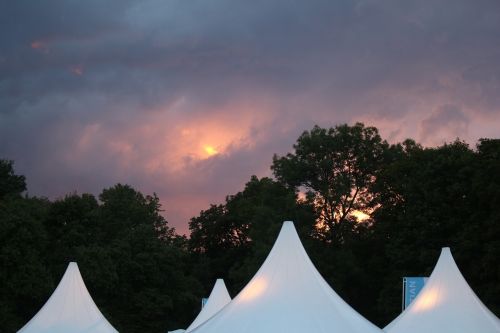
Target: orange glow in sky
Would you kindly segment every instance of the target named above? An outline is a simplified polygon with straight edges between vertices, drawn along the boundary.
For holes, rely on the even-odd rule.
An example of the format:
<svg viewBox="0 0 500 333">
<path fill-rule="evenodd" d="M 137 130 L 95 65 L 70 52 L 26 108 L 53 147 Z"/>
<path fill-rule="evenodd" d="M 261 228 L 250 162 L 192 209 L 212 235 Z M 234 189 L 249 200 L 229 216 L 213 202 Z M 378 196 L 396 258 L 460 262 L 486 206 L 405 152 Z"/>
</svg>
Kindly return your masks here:
<svg viewBox="0 0 500 333">
<path fill-rule="evenodd" d="M 31 42 L 30 47 L 35 50 L 38 50 L 44 53 L 48 53 L 49 51 L 49 49 L 46 43 L 42 41 L 38 40 Z"/>
<path fill-rule="evenodd" d="M 218 172 L 216 168 L 227 160 L 231 160 L 233 154 L 252 150 L 266 138 L 267 133 L 262 131 L 273 119 L 270 112 L 256 112 L 256 110 L 269 110 L 273 106 L 260 101 L 258 105 L 254 102 L 239 101 L 213 109 L 208 108 L 201 110 L 187 98 L 179 98 L 178 102 L 165 105 L 157 109 L 144 110 L 142 116 L 131 126 L 117 126 L 114 120 L 105 119 L 91 123 L 82 128 L 75 141 L 75 146 L 65 154 L 65 162 L 72 167 L 95 159 L 95 151 L 101 151 L 105 158 L 114 161 L 113 173 L 118 181 L 127 182 L 132 176 L 144 182 L 140 190 L 147 193 L 156 192 L 162 198 L 167 218 L 182 233 L 187 232 L 185 221 L 194 216 L 214 202 L 223 201 L 229 190 L 212 189 L 209 197 L 192 188 L 200 188 L 206 183 L 216 183 L 212 174 Z M 211 117 L 204 117 L 205 113 L 210 113 Z M 185 186 L 186 182 L 193 186 Z"/>
<path fill-rule="evenodd" d="M 31 48 L 35 49 L 39 49 L 45 47 L 43 42 L 39 41 L 33 41 L 31 44 Z"/>
<path fill-rule="evenodd" d="M 239 102 L 214 111 L 209 109 L 205 112 L 212 112 L 213 116 L 208 119 L 201 120 L 197 118 L 188 119 L 177 122 L 174 126 L 169 128 L 168 123 L 161 118 L 165 114 L 162 110 L 152 117 L 159 119 L 151 119 L 145 123 L 141 130 L 140 126 L 133 140 L 144 140 L 145 137 L 158 136 L 158 139 L 151 140 L 159 143 L 157 153 L 150 155 L 147 164 L 150 171 L 160 171 L 170 173 L 184 172 L 188 166 L 218 156 L 228 156 L 234 151 L 251 149 L 259 138 L 251 133 L 254 127 L 260 128 L 268 121 L 267 116 L 255 112 L 256 106 L 247 104 L 243 102 Z M 189 100 L 185 98 L 180 100 L 177 104 L 168 107 L 170 112 L 181 112 L 192 107 Z M 258 109 L 264 109 L 264 106 L 259 106 Z"/>
<path fill-rule="evenodd" d="M 205 152 L 206 152 L 209 157 L 216 155 L 219 153 L 213 146 L 209 145 L 204 145 L 204 147 L 203 147 Z"/>
</svg>

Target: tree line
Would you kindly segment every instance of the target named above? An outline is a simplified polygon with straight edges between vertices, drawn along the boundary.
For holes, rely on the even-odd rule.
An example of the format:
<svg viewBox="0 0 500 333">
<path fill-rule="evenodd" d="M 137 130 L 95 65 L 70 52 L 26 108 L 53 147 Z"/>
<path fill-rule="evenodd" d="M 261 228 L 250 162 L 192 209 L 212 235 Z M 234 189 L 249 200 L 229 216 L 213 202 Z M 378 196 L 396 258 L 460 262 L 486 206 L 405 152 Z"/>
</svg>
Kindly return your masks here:
<svg viewBox="0 0 500 333">
<path fill-rule="evenodd" d="M 308 253 L 322 275 L 349 304 L 374 323 L 383 326 L 397 316 L 401 306 L 401 280 L 403 276 L 424 276 L 430 274 L 442 246 L 450 246 L 462 273 L 484 303 L 496 314 L 500 315 L 500 264 L 500 139 L 481 139 L 474 148 L 459 140 L 429 149 L 409 139 L 395 145 L 383 140 L 376 128 L 357 123 L 351 126 L 346 124 L 328 128 L 315 127 L 299 136 L 290 154 L 272 157 L 273 178 L 252 176 L 241 192 L 227 196 L 224 203 L 212 205 L 189 221 L 190 238 L 177 234 L 164 217 L 158 197 L 141 193 L 130 186 L 119 184 L 103 190 L 99 195 L 72 193 L 54 201 L 26 195 L 25 176 L 15 174 L 13 161 L 0 160 L 0 325 L 5 332 L 15 332 L 33 316 L 52 293 L 69 261 L 77 261 L 88 288 L 96 303 L 109 321 L 121 332 L 164 332 L 168 329 L 187 327 L 200 308 L 200 298 L 208 294 L 216 278 L 224 278 L 233 297 L 247 283 L 263 262 L 275 239 L 284 220 L 293 220 Z"/>
</svg>

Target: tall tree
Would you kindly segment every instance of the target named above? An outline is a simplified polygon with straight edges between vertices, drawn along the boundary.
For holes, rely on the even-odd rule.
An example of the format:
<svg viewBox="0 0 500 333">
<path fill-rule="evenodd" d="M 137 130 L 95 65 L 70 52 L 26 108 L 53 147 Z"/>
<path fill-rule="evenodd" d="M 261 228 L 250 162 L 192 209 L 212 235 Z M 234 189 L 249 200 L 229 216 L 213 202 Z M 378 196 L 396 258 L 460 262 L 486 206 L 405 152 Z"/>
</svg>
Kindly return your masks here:
<svg viewBox="0 0 500 333">
<path fill-rule="evenodd" d="M 316 126 L 310 131 L 305 131 L 298 139 L 294 147 L 294 152 L 282 157 L 274 155 L 272 169 L 277 179 L 284 184 L 297 190 L 305 189 L 307 199 L 315 205 L 318 216 L 318 228 L 320 236 L 327 241 L 337 245 L 342 243 L 355 226 L 357 218 L 353 213 L 357 211 L 369 213 L 372 206 L 373 195 L 371 187 L 383 163 L 389 146 L 380 136 L 377 129 L 373 127 L 366 127 L 361 123 L 357 123 L 353 126 L 343 124 L 327 130 Z"/>
<path fill-rule="evenodd" d="M 103 275 L 120 277 L 114 281 L 112 290 L 106 290 L 102 301 L 116 322 L 119 329 L 131 332 L 156 332 L 185 326 L 192 317 L 194 308 L 198 301 L 194 296 L 199 286 L 189 273 L 188 262 L 188 254 L 175 234 L 161 214 L 161 206 L 156 196 L 146 196 L 127 185 L 119 184 L 103 191 L 99 197 L 102 203 L 97 210 L 97 222 L 103 230 L 102 244 L 106 247 L 104 255 L 109 256 L 115 274 L 107 273 Z M 99 255 L 98 249 L 88 249 L 87 254 Z M 100 257 L 106 262 L 106 257 Z"/>
</svg>

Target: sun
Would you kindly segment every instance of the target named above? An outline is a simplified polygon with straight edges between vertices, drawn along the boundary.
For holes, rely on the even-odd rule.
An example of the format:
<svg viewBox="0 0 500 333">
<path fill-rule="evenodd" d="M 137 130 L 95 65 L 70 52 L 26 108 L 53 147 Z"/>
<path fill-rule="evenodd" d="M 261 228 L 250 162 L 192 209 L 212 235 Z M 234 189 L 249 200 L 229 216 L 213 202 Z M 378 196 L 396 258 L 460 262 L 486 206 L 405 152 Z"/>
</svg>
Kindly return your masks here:
<svg viewBox="0 0 500 333">
<path fill-rule="evenodd" d="M 216 148 L 210 145 L 204 145 L 203 148 L 206 154 L 210 157 L 218 154 L 219 153 Z"/>
<path fill-rule="evenodd" d="M 370 219 L 370 215 L 367 214 L 363 212 L 356 210 L 355 210 L 350 213 L 350 214 L 355 217 L 356 217 L 358 221 L 362 222 L 367 220 Z"/>
</svg>

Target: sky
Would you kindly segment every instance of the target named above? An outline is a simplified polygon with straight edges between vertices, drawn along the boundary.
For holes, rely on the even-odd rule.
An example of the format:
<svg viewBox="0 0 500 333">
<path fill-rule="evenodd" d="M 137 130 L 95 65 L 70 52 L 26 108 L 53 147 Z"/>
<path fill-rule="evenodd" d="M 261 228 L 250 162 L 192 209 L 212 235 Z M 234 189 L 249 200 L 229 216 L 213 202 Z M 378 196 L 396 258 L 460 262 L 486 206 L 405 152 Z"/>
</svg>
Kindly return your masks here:
<svg viewBox="0 0 500 333">
<path fill-rule="evenodd" d="M 187 222 L 212 203 L 222 203 L 227 195 L 241 191 L 251 175 L 269 176 L 273 154 L 283 155 L 292 150 L 299 135 L 314 126 L 331 127 L 339 124 L 361 122 L 378 128 L 383 138 L 393 143 L 412 138 L 426 146 L 436 146 L 459 138 L 473 145 L 482 137 L 500 138 L 500 2 L 496 0 L 324 0 L 248 0 L 90 0 L 14 1 L 0 0 L 0 158 L 14 160 L 16 172 L 26 176 L 29 194 L 57 199 L 74 192 L 99 194 L 102 190 L 119 182 L 129 184 L 145 194 L 157 193 L 161 200 L 166 218 L 180 233 L 188 233 Z"/>
</svg>

